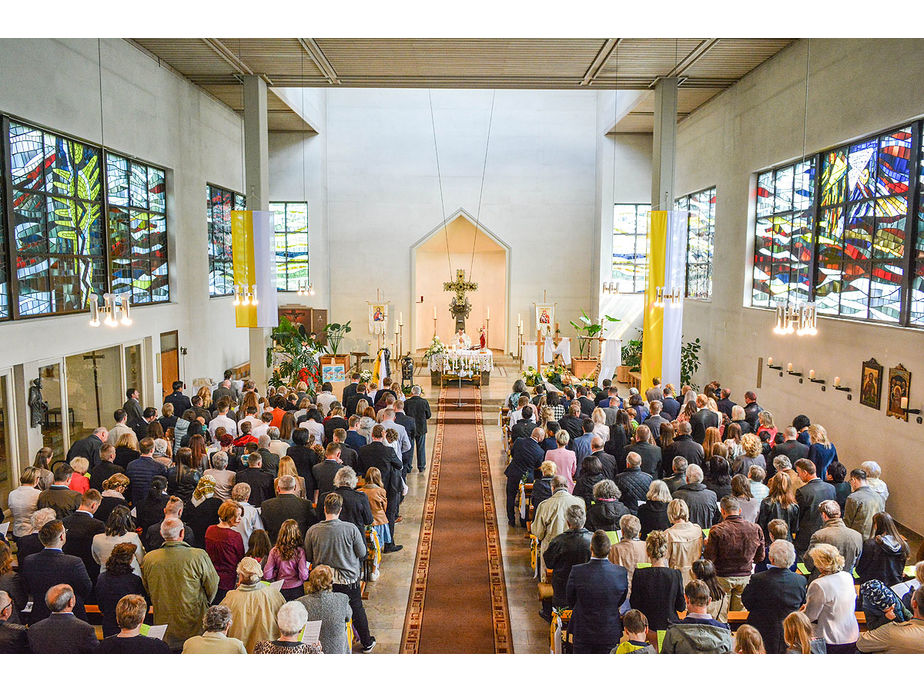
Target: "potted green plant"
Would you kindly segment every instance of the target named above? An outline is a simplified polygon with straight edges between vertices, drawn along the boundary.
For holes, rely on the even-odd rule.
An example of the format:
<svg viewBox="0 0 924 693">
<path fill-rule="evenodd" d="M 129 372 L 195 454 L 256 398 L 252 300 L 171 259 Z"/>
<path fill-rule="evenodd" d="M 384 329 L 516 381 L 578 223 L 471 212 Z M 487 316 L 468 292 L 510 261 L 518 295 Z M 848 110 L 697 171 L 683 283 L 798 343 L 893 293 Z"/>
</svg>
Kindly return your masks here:
<svg viewBox="0 0 924 693">
<path fill-rule="evenodd" d="M 572 370 L 575 377 L 582 378 L 594 372 L 597 365 L 597 358 L 589 358 L 590 350 L 590 340 L 601 335 L 607 322 L 619 322 L 618 318 L 605 315 L 595 323 L 583 310 L 577 322 L 569 321 L 578 334 L 578 341 L 579 357 L 572 359 Z M 585 350 L 588 356 L 585 358 Z"/>
<path fill-rule="evenodd" d="M 698 337 L 692 342 L 687 342 L 682 345 L 681 350 L 681 385 L 691 385 L 695 391 L 698 387 L 692 382 L 692 378 L 698 370 L 700 365 L 699 354 L 702 345 Z"/>
<path fill-rule="evenodd" d="M 618 382 L 627 383 L 629 379 L 629 375 L 631 371 L 639 369 L 641 365 L 642 351 L 643 345 L 641 337 L 630 340 L 623 345 L 621 353 L 622 357 L 622 364 L 617 368 L 616 379 Z"/>
<path fill-rule="evenodd" d="M 320 379 L 320 370 L 314 343 L 309 341 L 309 337 L 302 325 L 294 325 L 287 317 L 282 317 L 277 327 L 272 330 L 271 335 L 273 345 L 267 348 L 265 365 L 273 371 L 268 383 L 274 386 L 284 385 L 290 386 L 300 381 L 306 383 L 310 392 L 314 393 L 318 387 Z"/>
<path fill-rule="evenodd" d="M 342 324 L 338 323 L 328 323 L 324 329 L 328 344 L 327 349 L 328 353 L 332 355 L 339 355 L 339 349 L 345 335 L 351 332 L 351 321 Z"/>
</svg>

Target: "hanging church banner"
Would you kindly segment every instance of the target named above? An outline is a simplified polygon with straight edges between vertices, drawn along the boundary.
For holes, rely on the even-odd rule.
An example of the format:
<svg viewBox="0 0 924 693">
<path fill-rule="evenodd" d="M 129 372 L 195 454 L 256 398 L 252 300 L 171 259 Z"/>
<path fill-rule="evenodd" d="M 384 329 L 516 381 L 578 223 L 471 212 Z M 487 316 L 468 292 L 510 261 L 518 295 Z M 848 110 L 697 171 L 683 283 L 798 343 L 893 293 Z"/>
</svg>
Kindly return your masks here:
<svg viewBox="0 0 924 693">
<path fill-rule="evenodd" d="M 641 374 L 642 390 L 651 386 L 652 379 L 656 377 L 679 388 L 681 381 L 680 359 L 686 260 L 687 213 L 674 211 L 651 211 L 648 238 L 648 261 L 649 269 L 645 297 L 645 307 L 643 327 L 643 348 Z"/>
<path fill-rule="evenodd" d="M 553 332 L 555 309 L 555 303 L 551 304 L 536 304 L 536 321 L 537 329 L 545 337 L 550 337 Z"/>
<path fill-rule="evenodd" d="M 232 247 L 236 326 L 249 328 L 262 327 L 272 328 L 278 326 L 278 310 L 274 246 L 274 214 L 268 211 L 248 211 L 231 211 Z"/>
<path fill-rule="evenodd" d="M 388 304 L 384 303 L 369 303 L 369 332 L 376 335 L 381 334 L 387 334 Z"/>
</svg>

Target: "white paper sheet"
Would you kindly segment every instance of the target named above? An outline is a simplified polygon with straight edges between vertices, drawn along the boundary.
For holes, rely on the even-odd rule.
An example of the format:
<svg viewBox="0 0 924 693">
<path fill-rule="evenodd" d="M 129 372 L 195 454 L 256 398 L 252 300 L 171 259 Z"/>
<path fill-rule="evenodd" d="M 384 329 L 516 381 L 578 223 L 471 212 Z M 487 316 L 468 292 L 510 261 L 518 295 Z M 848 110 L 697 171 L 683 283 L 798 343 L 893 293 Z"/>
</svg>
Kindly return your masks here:
<svg viewBox="0 0 924 693">
<path fill-rule="evenodd" d="M 158 639 L 163 641 L 167 628 L 167 624 L 163 624 L 161 625 L 151 625 L 146 636 Z"/>
<path fill-rule="evenodd" d="M 303 630 L 300 638 L 300 642 L 315 643 L 319 642 L 319 637 L 322 621 L 318 620 L 319 621 L 309 621 Z"/>
<path fill-rule="evenodd" d="M 270 588 L 276 589 L 281 591 L 284 581 L 285 580 L 281 579 L 270 583 Z"/>
<path fill-rule="evenodd" d="M 7 532 L 9 531 L 10 523 L 11 522 L 8 522 L 0 524 L 0 536 L 6 536 Z"/>
</svg>

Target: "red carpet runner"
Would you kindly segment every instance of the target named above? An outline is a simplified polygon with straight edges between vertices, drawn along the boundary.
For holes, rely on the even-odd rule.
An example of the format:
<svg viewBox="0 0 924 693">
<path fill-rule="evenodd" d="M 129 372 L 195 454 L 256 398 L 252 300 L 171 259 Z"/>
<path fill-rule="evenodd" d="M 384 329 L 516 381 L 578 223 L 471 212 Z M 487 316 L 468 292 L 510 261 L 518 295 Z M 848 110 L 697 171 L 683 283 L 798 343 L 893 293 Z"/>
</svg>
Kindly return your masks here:
<svg viewBox="0 0 924 693">
<path fill-rule="evenodd" d="M 410 597 L 402 639 L 401 653 L 461 654 L 513 653 L 503 567 L 487 453 L 481 418 L 480 389 L 467 385 L 462 392 L 463 408 L 456 408 L 457 391 L 446 387 L 440 393 L 435 444 Z"/>
</svg>

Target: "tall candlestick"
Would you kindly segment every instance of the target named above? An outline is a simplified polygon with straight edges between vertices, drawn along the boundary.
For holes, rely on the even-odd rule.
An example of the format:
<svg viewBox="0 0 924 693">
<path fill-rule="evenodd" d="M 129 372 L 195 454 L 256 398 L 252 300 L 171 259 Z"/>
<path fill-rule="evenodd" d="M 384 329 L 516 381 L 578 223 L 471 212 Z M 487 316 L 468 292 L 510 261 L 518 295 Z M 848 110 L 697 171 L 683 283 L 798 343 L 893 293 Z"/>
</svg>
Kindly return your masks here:
<svg viewBox="0 0 924 693">
<path fill-rule="evenodd" d="M 490 305 L 486 306 L 486 319 L 490 319 Z"/>
</svg>

